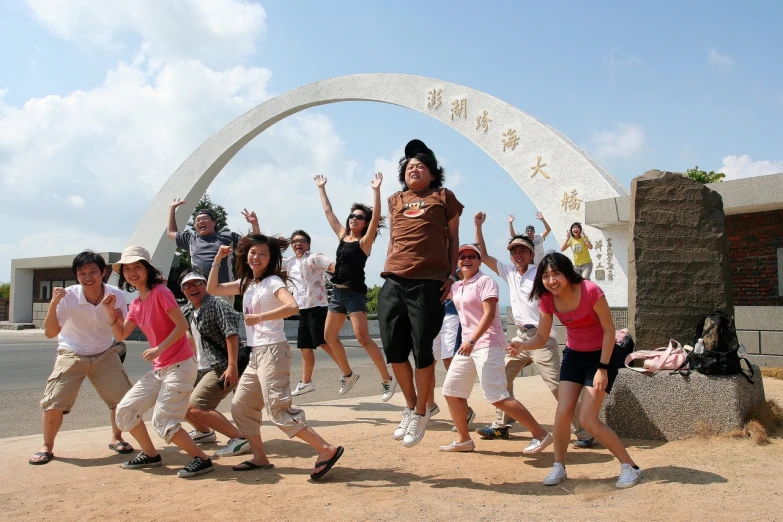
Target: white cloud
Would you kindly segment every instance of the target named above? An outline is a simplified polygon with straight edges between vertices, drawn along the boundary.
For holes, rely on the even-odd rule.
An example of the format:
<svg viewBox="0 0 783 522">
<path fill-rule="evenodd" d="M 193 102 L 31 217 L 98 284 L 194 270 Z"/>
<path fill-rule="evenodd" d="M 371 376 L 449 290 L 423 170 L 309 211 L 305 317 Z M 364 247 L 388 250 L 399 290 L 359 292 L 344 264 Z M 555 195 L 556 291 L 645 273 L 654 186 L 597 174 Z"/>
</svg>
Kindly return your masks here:
<svg viewBox="0 0 783 522">
<path fill-rule="evenodd" d="M 77 195 L 71 195 L 66 199 L 69 205 L 75 208 L 85 208 L 86 204 L 85 200 L 81 197 Z"/>
<path fill-rule="evenodd" d="M 770 174 L 783 173 L 783 160 L 773 161 L 766 160 L 758 161 L 753 161 L 751 157 L 747 155 L 738 156 L 730 155 L 723 158 L 723 167 L 717 171 L 726 174 L 726 180 L 737 179 L 766 175 Z"/>
<path fill-rule="evenodd" d="M 734 61 L 729 55 L 723 54 L 719 52 L 714 48 L 710 48 L 708 51 L 708 62 L 711 64 L 723 67 L 728 68 L 734 65 Z"/>
<path fill-rule="evenodd" d="M 609 73 L 610 78 L 613 82 L 617 72 L 623 69 L 629 68 L 635 65 L 641 64 L 641 60 L 637 57 L 633 55 L 626 58 L 617 57 L 621 47 L 614 46 L 610 51 L 608 55 L 602 58 L 602 65 Z"/>
<path fill-rule="evenodd" d="M 620 159 L 627 159 L 644 151 L 647 147 L 647 143 L 644 129 L 640 126 L 631 124 L 618 123 L 613 130 L 606 129 L 598 130 L 591 130 L 591 144 L 588 148 L 596 158 L 603 160 Z"/>
<path fill-rule="evenodd" d="M 266 24 L 266 12 L 260 5 L 242 0 L 186 0 L 170 1 L 148 0 L 105 0 L 98 4 L 89 0 L 70 0 L 66 2 L 55 0 L 26 0 L 29 6 L 43 23 L 63 38 L 88 45 L 125 47 L 128 36 L 140 37 L 154 55 L 169 59 L 197 58 L 208 63 L 226 64 L 233 63 L 250 55 L 256 50 L 256 41 L 264 31 Z"/>
</svg>

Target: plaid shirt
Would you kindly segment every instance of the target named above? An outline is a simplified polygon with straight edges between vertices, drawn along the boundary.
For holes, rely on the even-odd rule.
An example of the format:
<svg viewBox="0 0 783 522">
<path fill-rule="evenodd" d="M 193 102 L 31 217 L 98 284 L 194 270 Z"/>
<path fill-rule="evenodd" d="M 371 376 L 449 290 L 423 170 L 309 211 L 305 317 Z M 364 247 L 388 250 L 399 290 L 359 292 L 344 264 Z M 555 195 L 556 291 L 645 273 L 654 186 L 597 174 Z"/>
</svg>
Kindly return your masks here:
<svg viewBox="0 0 783 522">
<path fill-rule="evenodd" d="M 221 373 L 228 368 L 228 355 L 226 338 L 232 335 L 238 335 L 239 321 L 240 316 L 226 301 L 207 294 L 202 302 L 195 319 L 196 326 L 201 337 L 202 346 L 212 368 Z M 194 317 L 194 306 L 188 302 L 182 309 L 190 330 Z"/>
</svg>

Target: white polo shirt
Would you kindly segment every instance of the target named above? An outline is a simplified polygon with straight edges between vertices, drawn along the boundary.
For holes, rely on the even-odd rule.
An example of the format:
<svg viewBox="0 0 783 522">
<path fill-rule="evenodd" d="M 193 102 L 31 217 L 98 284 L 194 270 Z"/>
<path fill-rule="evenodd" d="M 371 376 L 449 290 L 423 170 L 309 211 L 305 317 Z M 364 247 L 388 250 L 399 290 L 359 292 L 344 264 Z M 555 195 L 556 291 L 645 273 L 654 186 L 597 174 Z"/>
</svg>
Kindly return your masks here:
<svg viewBox="0 0 783 522">
<path fill-rule="evenodd" d="M 66 288 L 66 294 L 57 305 L 56 314 L 61 330 L 58 336 L 59 347 L 65 348 L 81 356 L 91 356 L 99 354 L 105 351 L 113 344 L 114 340 L 106 310 L 100 302 L 95 306 L 89 303 L 84 296 L 82 286 L 77 284 Z M 116 296 L 115 308 L 121 308 L 124 318 L 127 314 L 127 308 L 124 294 L 120 289 L 110 285 L 104 285 L 105 290 L 101 300 L 110 292 Z"/>
<path fill-rule="evenodd" d="M 530 301 L 529 296 L 533 288 L 534 281 L 537 271 L 537 265 L 530 265 L 524 275 L 521 275 L 517 269 L 513 264 L 508 264 L 498 261 L 497 266 L 499 275 L 506 283 L 509 287 L 512 312 L 515 324 L 519 327 L 530 324 L 534 325 L 537 327 L 540 319 L 539 300 Z M 550 337 L 555 338 L 555 328 L 550 329 Z"/>
</svg>

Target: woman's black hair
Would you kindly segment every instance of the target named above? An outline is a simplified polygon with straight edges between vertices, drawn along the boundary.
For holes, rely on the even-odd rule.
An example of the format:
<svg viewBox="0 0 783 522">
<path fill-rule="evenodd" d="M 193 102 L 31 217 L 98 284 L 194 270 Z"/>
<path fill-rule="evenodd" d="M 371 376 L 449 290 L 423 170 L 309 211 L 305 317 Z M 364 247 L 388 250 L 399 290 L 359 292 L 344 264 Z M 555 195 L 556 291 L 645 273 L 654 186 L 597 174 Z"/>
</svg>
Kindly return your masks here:
<svg viewBox="0 0 783 522">
<path fill-rule="evenodd" d="M 283 252 L 289 247 L 289 240 L 279 236 L 268 236 L 261 234 L 248 234 L 240 239 L 236 249 L 235 258 L 235 269 L 237 277 L 240 282 L 240 293 L 244 293 L 250 283 L 255 282 L 259 282 L 268 277 L 275 275 L 279 277 L 286 283 L 289 279 L 282 268 Z M 258 278 L 254 278 L 253 272 L 247 261 L 247 256 L 250 249 L 254 246 L 267 244 L 269 248 L 270 256 L 269 262 L 265 270 Z"/>
<path fill-rule="evenodd" d="M 78 270 L 83 266 L 92 263 L 96 264 L 103 275 L 106 267 L 105 259 L 101 255 L 89 250 L 85 250 L 75 257 L 72 263 L 72 270 L 75 276 Z"/>
<path fill-rule="evenodd" d="M 137 261 L 142 264 L 146 268 L 147 274 L 146 286 L 148 290 L 152 290 L 157 284 L 166 284 L 166 281 L 161 272 L 144 259 Z M 119 272 L 118 288 L 129 292 L 135 292 L 137 289 L 128 282 L 125 278 L 122 266 Z"/>
<path fill-rule="evenodd" d="M 303 230 L 300 229 L 293 232 L 290 237 L 290 241 L 293 241 L 294 236 L 301 236 L 305 238 L 308 245 L 312 244 L 311 243 L 311 237 L 308 233 Z"/>
<path fill-rule="evenodd" d="M 408 164 L 410 160 L 415 158 L 427 166 L 433 178 L 430 184 L 429 188 L 438 188 L 442 187 L 445 179 L 445 170 L 440 166 L 433 155 L 423 151 L 418 151 L 410 157 L 404 156 L 399 160 L 398 179 L 402 186 L 402 191 L 409 190 L 405 181 L 405 175 Z"/>
<path fill-rule="evenodd" d="M 363 237 L 368 228 L 373 215 L 373 208 L 360 203 L 354 203 L 351 207 L 349 215 L 353 213 L 356 210 L 361 210 L 364 214 L 366 218 L 365 221 L 365 226 L 361 233 Z M 381 228 L 386 228 L 385 221 L 385 217 L 381 215 L 376 232 L 376 239 L 380 233 Z M 346 218 L 345 227 L 346 231 L 350 231 L 349 225 L 350 217 Z"/>
<path fill-rule="evenodd" d="M 574 226 L 577 226 L 579 228 L 580 232 L 580 237 L 583 233 L 583 228 L 580 222 L 575 222 L 569 227 L 569 231 L 571 231 L 572 230 Z"/>
<path fill-rule="evenodd" d="M 544 294 L 549 292 L 543 284 L 543 275 L 550 267 L 557 272 L 562 273 L 571 284 L 580 284 L 584 279 L 581 275 L 576 272 L 570 259 L 566 256 L 558 252 L 553 252 L 544 256 L 538 265 L 538 269 L 534 280 L 533 287 L 529 297 L 530 301 L 539 300 Z"/>
</svg>

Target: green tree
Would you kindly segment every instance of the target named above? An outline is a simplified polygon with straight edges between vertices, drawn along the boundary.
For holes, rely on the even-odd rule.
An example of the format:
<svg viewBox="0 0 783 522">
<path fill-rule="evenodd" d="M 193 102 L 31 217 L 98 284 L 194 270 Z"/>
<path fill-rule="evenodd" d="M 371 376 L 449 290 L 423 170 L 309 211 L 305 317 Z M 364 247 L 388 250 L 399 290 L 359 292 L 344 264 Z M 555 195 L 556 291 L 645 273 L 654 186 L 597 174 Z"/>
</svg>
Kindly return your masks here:
<svg viewBox="0 0 783 522">
<path fill-rule="evenodd" d="M 3 282 L 5 283 L 0 283 L 0 298 L 10 298 L 10 282 Z"/>
<path fill-rule="evenodd" d="M 380 290 L 380 286 L 376 285 L 368 289 L 367 294 L 367 314 L 377 314 L 377 303 L 378 297 Z"/>
<path fill-rule="evenodd" d="M 699 169 L 698 165 L 693 168 L 688 170 L 683 174 L 684 176 L 704 184 L 711 183 L 721 182 L 726 175 L 722 173 L 717 173 L 713 171 L 707 172 Z"/>
</svg>

